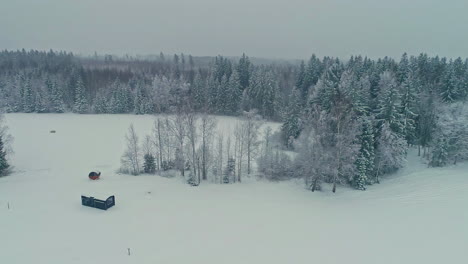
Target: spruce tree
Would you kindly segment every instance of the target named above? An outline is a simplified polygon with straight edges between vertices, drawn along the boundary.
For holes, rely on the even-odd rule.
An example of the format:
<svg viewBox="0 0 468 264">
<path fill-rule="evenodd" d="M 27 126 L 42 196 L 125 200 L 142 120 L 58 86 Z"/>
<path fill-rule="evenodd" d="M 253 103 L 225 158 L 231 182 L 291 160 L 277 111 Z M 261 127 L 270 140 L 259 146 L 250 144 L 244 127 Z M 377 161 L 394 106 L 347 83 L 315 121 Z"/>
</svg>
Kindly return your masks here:
<svg viewBox="0 0 468 264">
<path fill-rule="evenodd" d="M 30 79 L 26 77 L 24 82 L 23 99 L 23 111 L 27 113 L 30 113 L 34 111 L 35 109 L 34 101 L 34 97 L 31 84 L 31 80 Z"/>
<path fill-rule="evenodd" d="M 194 79 L 193 83 L 191 85 L 191 98 L 193 101 L 193 106 L 196 111 L 201 110 L 207 106 L 208 100 L 207 85 L 205 80 L 201 77 L 200 73 L 197 72 Z"/>
<path fill-rule="evenodd" d="M 441 89 L 440 95 L 443 101 L 449 103 L 453 102 L 458 99 L 459 93 L 460 93 L 459 88 L 459 81 L 455 73 L 454 65 L 450 65 L 449 64 L 448 69 L 444 75 L 443 80 L 442 78 L 443 82 Z"/>
<path fill-rule="evenodd" d="M 144 114 L 146 113 L 145 104 L 145 97 L 143 93 L 142 89 L 140 85 L 137 85 L 134 100 L 134 108 L 133 112 L 138 115 Z"/>
<path fill-rule="evenodd" d="M 321 72 L 321 63 L 319 59 L 317 58 L 315 54 L 313 54 L 308 63 L 307 68 L 305 72 L 302 84 L 300 87 L 302 94 L 303 98 L 307 98 L 310 87 L 316 84 L 320 76 Z"/>
<path fill-rule="evenodd" d="M 6 152 L 2 135 L 0 135 L 0 176 L 2 176 L 6 174 L 8 170 L 9 166 L 6 156 Z"/>
<path fill-rule="evenodd" d="M 144 157 L 144 166 L 143 164 L 144 172 L 146 173 L 151 174 L 155 173 L 156 169 L 155 158 L 152 154 L 145 154 Z"/>
<path fill-rule="evenodd" d="M 239 78 L 239 80 L 242 90 L 244 90 L 248 87 L 250 83 L 251 71 L 251 64 L 248 57 L 244 53 L 239 61 L 239 62 L 237 66 L 237 70 Z"/>
<path fill-rule="evenodd" d="M 52 82 L 51 85 L 52 86 L 51 89 L 52 90 L 51 97 L 52 102 L 51 103 L 52 107 L 52 111 L 56 112 L 57 113 L 62 113 L 65 111 L 65 107 L 61 90 L 59 90 L 57 82 Z"/>
<path fill-rule="evenodd" d="M 225 113 L 229 115 L 235 115 L 239 113 L 241 100 L 242 96 L 242 88 L 239 76 L 236 70 L 232 74 L 230 79 L 227 85 L 226 96 L 225 94 L 226 99 L 225 106 L 224 104 L 225 109 Z"/>
<path fill-rule="evenodd" d="M 416 106 L 417 96 L 417 92 L 419 89 L 417 80 L 414 78 L 411 72 L 408 77 L 404 80 L 401 86 L 402 93 L 401 100 L 401 112 L 403 125 L 403 129 L 402 134 L 408 142 L 408 143 L 413 144 L 415 143 L 416 124 L 416 120 L 418 116 L 416 113 L 417 105 Z"/>
<path fill-rule="evenodd" d="M 357 170 L 357 174 L 354 179 L 354 185 L 357 189 L 362 190 L 366 190 L 365 186 L 368 182 L 371 177 L 374 167 L 374 161 L 375 157 L 374 148 L 374 136 L 372 123 L 369 118 L 365 117 L 362 123 L 362 132 L 359 138 L 360 144 L 360 148 L 359 152 L 358 157 L 355 163 Z"/>
<path fill-rule="evenodd" d="M 438 138 L 434 145 L 431 155 L 431 159 L 430 160 L 429 165 L 435 167 L 442 167 L 446 165 L 447 165 L 449 157 L 449 145 L 447 139 L 443 137 L 439 137 L 441 138 Z"/>
<path fill-rule="evenodd" d="M 394 132 L 400 135 L 404 132 L 403 118 L 400 109 L 401 102 L 400 101 L 400 96 L 396 82 L 394 78 L 390 72 L 385 72 L 381 75 L 381 79 L 379 84 L 381 93 L 378 107 L 377 112 L 377 118 L 381 127 L 384 122 L 387 122 L 392 130 Z"/>
<path fill-rule="evenodd" d="M 284 118 L 284 122 L 281 128 L 284 143 L 288 148 L 292 148 L 294 140 L 297 139 L 302 129 L 301 124 L 301 98 L 300 93 L 301 92 L 294 88 L 290 96 L 289 102 Z"/>
<path fill-rule="evenodd" d="M 397 79 L 398 83 L 401 83 L 407 79 L 410 67 L 409 66 L 409 62 L 408 58 L 407 53 L 403 53 L 402 57 L 398 66 L 397 74 Z"/>
<path fill-rule="evenodd" d="M 301 61 L 298 72 L 296 74 L 296 78 L 295 85 L 296 89 L 302 90 L 303 85 L 305 76 L 305 65 L 304 61 Z"/>
<path fill-rule="evenodd" d="M 235 179 L 235 168 L 236 164 L 235 163 L 235 159 L 231 158 L 229 158 L 227 162 L 227 164 L 225 170 L 223 174 L 223 183 L 227 184 L 231 182 Z"/>
<path fill-rule="evenodd" d="M 73 110 L 75 113 L 79 113 L 82 114 L 87 112 L 88 107 L 88 103 L 86 97 L 86 93 L 83 81 L 82 81 L 81 77 L 78 77 L 76 82 L 75 89 L 75 97 Z"/>
</svg>

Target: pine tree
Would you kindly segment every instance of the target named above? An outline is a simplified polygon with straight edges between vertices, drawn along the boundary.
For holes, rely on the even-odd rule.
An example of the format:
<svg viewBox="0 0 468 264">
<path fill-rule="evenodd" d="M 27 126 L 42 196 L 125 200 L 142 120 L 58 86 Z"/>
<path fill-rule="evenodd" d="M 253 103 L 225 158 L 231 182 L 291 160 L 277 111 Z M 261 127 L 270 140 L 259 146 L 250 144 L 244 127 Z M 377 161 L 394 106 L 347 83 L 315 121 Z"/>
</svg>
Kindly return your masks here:
<svg viewBox="0 0 468 264">
<path fill-rule="evenodd" d="M 351 70 L 346 70 L 341 76 L 339 85 L 339 89 L 350 99 L 352 106 L 353 111 L 359 116 L 364 115 L 368 115 L 370 111 L 369 106 L 369 95 L 370 83 L 368 77 L 364 77 L 359 80 L 356 74 Z"/>
<path fill-rule="evenodd" d="M 359 152 L 358 157 L 355 163 L 357 170 L 357 174 L 354 179 L 354 184 L 357 189 L 362 190 L 366 190 L 365 186 L 368 182 L 371 177 L 373 170 L 375 156 L 374 149 L 374 136 L 372 123 L 369 118 L 365 118 L 362 123 L 362 132 L 359 138 L 360 144 L 360 148 Z"/>
<path fill-rule="evenodd" d="M 401 113 L 403 120 L 403 129 L 402 134 L 409 143 L 414 144 L 415 142 L 416 124 L 416 120 L 418 116 L 416 112 L 417 105 L 416 104 L 417 92 L 419 89 L 417 80 L 415 80 L 411 72 L 403 82 L 401 86 L 402 93 L 401 102 Z"/>
<path fill-rule="evenodd" d="M 51 85 L 51 90 L 52 90 L 51 94 L 51 98 L 52 102 L 51 101 L 52 111 L 53 111 L 57 113 L 63 113 L 65 110 L 65 106 L 63 101 L 62 92 L 59 90 L 57 82 L 52 82 Z"/>
<path fill-rule="evenodd" d="M 237 66 L 237 70 L 239 78 L 239 80 L 242 90 L 244 90 L 248 87 L 250 83 L 251 71 L 251 64 L 248 57 L 244 53 L 239 61 L 239 62 Z"/>
<path fill-rule="evenodd" d="M 4 150 L 4 146 L 2 136 L 0 136 L 0 176 L 5 174 L 7 170 L 9 167 L 9 165 L 6 158 L 6 151 Z"/>
<path fill-rule="evenodd" d="M 81 77 L 78 77 L 76 82 L 75 89 L 75 97 L 73 110 L 75 113 L 79 113 L 82 114 L 87 112 L 88 108 L 88 103 L 86 97 L 86 93 L 83 81 L 82 81 Z"/>
<path fill-rule="evenodd" d="M 442 137 L 438 138 L 435 144 L 431 154 L 431 158 L 429 164 L 430 166 L 437 167 L 442 167 L 446 165 L 447 165 L 449 157 L 448 152 L 448 148 L 449 148 L 447 139 Z"/>
<path fill-rule="evenodd" d="M 442 90 L 440 94 L 443 101 L 449 103 L 453 102 L 458 99 L 460 91 L 459 90 L 459 81 L 455 73 L 455 70 L 453 65 L 449 65 L 449 67 L 445 74 L 443 78 L 443 81 Z"/>
<path fill-rule="evenodd" d="M 284 118 L 284 122 L 281 128 L 283 139 L 285 144 L 288 148 L 292 148 L 294 140 L 297 139 L 302 129 L 301 124 L 301 102 L 300 91 L 294 89 L 290 95 L 289 104 L 287 108 L 287 112 L 285 114 Z"/>
<path fill-rule="evenodd" d="M 44 113 L 48 112 L 48 109 L 46 99 L 47 93 L 44 91 L 39 91 L 36 93 L 35 102 L 35 112 L 40 113 Z"/>
<path fill-rule="evenodd" d="M 234 71 L 231 76 L 230 80 L 227 84 L 227 89 L 225 94 L 226 100 L 224 107 L 226 107 L 225 108 L 224 112 L 229 115 L 236 115 L 240 110 L 240 106 L 242 95 L 242 87 L 240 81 L 239 75 L 238 75 L 237 71 Z"/>
<path fill-rule="evenodd" d="M 387 122 L 392 130 L 401 136 L 404 130 L 403 119 L 400 109 L 401 102 L 400 101 L 400 95 L 394 78 L 390 72 L 385 72 L 381 75 L 381 79 L 379 84 L 381 93 L 378 107 L 377 112 L 377 118 L 381 127 L 383 122 Z"/>
<path fill-rule="evenodd" d="M 339 93 L 339 83 L 341 75 L 340 66 L 335 63 L 328 68 L 320 78 L 317 83 L 314 96 L 313 101 L 327 111 L 331 110 L 333 102 L 333 98 Z"/>
<path fill-rule="evenodd" d="M 32 89 L 31 82 L 30 78 L 26 77 L 24 82 L 23 102 L 23 111 L 27 113 L 30 113 L 34 111 L 35 109 L 34 101 L 34 97 Z"/>
<path fill-rule="evenodd" d="M 307 98 L 310 87 L 316 84 L 320 76 L 321 72 L 321 63 L 319 59 L 317 58 L 315 54 L 313 54 L 308 63 L 307 68 L 305 72 L 302 84 L 300 87 L 301 89 L 303 98 Z"/>
<path fill-rule="evenodd" d="M 99 114 L 109 113 L 109 107 L 107 99 L 102 93 L 98 93 L 96 97 L 94 102 L 93 109 L 94 113 Z"/>
<path fill-rule="evenodd" d="M 305 65 L 304 61 L 301 61 L 298 72 L 296 74 L 296 78 L 295 85 L 296 89 L 300 89 L 302 92 L 303 82 L 304 84 L 305 72 Z"/>
<path fill-rule="evenodd" d="M 144 157 L 144 166 L 143 164 L 144 172 L 150 174 L 151 174 L 155 173 L 156 169 L 155 157 L 151 154 L 145 154 Z"/>
<path fill-rule="evenodd" d="M 208 102 L 208 97 L 207 86 L 206 81 L 202 79 L 202 78 L 199 72 L 195 76 L 193 83 L 191 85 L 191 97 L 193 101 L 193 105 L 195 110 L 201 110 L 207 106 Z"/>
<path fill-rule="evenodd" d="M 379 136 L 376 138 L 377 142 L 377 147 L 375 151 L 375 165 L 374 181 L 379 183 L 379 178 L 381 174 L 391 172 L 396 170 L 402 167 L 404 163 L 405 159 L 405 155 L 407 152 L 407 142 L 402 137 L 392 130 L 390 124 L 386 121 L 382 124 Z"/>
<path fill-rule="evenodd" d="M 138 115 L 143 114 L 148 114 L 153 112 L 151 104 L 149 99 L 148 98 L 147 93 L 144 88 L 142 83 L 137 83 L 135 89 L 135 93 L 133 107 L 134 108 L 133 112 Z"/>
<path fill-rule="evenodd" d="M 0 135 L 0 176 L 2 176 L 6 174 L 8 170 L 9 166 L 6 156 L 6 152 L 2 135 Z"/>
<path fill-rule="evenodd" d="M 223 183 L 227 184 L 231 182 L 235 179 L 235 159 L 231 158 L 229 158 L 227 162 L 227 164 L 225 170 L 223 174 Z"/>
<path fill-rule="evenodd" d="M 249 88 L 249 96 L 254 100 L 253 107 L 257 108 L 262 115 L 267 118 L 271 118 L 276 115 L 275 108 L 276 99 L 278 88 L 278 86 L 271 73 L 265 69 L 262 69 L 255 71 L 252 77 L 251 85 Z"/>
<path fill-rule="evenodd" d="M 409 70 L 409 62 L 408 57 L 406 51 L 402 56 L 402 57 L 398 66 L 397 74 L 397 80 L 400 84 L 408 78 Z"/>
</svg>

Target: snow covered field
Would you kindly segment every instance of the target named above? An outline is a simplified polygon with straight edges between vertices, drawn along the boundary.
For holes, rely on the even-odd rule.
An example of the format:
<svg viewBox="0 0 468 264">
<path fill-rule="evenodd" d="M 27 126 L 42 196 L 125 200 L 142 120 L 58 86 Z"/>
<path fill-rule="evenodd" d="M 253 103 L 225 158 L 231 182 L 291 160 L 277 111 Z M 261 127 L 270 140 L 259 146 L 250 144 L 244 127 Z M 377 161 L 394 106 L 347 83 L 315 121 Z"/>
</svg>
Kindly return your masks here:
<svg viewBox="0 0 468 264">
<path fill-rule="evenodd" d="M 133 122 L 141 137 L 150 131 L 153 124 L 151 116 L 116 115 L 83 115 L 7 114 L 6 120 L 15 139 L 12 163 L 16 171 L 13 175 L 0 179 L 0 263 L 51 264 L 80 263 L 165 263 L 370 263 L 374 264 L 397 263 L 468 263 L 468 164 L 438 169 L 430 169 L 417 158 L 414 152 L 409 156 L 408 166 L 397 174 L 384 178 L 382 184 L 371 186 L 365 193 L 340 187 L 335 195 L 330 192 L 311 193 L 295 182 L 277 183 L 249 180 L 240 184 L 225 185 L 203 184 L 195 188 L 183 183 L 181 179 L 169 179 L 156 176 L 129 176 L 116 174 L 124 147 L 124 138 L 128 125 Z M 106 211 L 81 206 L 80 194 L 104 199 L 113 193 L 116 197 L 116 206 Z M 218 124 L 228 134 L 234 126 L 235 118 L 223 118 Z M 90 181 L 87 177 L 88 172 L 95 168 L 102 171 L 102 180 Z"/>
</svg>

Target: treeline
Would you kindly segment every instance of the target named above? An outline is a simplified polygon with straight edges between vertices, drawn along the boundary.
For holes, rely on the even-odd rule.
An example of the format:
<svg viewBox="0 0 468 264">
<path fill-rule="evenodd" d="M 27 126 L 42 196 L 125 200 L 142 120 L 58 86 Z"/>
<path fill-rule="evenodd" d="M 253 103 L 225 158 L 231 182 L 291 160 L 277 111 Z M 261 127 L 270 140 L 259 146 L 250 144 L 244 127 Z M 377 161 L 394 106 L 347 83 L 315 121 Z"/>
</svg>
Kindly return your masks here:
<svg viewBox="0 0 468 264">
<path fill-rule="evenodd" d="M 190 104 L 194 110 L 227 115 L 239 115 L 242 111 L 257 108 L 266 118 L 280 120 L 281 116 L 282 99 L 287 93 L 287 88 L 294 82 L 293 65 L 284 66 L 254 66 L 245 55 L 237 62 L 220 56 L 213 58 L 208 64 L 205 57 L 200 59 L 189 56 L 175 54 L 171 59 L 167 59 L 162 53 L 157 60 L 146 60 L 127 58 L 114 58 L 108 55 L 102 57 L 96 56 L 87 58 L 77 57 L 70 53 L 49 51 L 49 52 L 23 51 L 4 51 L 0 53 L 0 88 L 2 93 L 0 104 L 7 112 L 31 112 L 46 113 L 50 112 L 103 113 L 132 113 L 139 114 L 172 113 L 181 105 Z"/>
<path fill-rule="evenodd" d="M 408 57 L 405 53 L 398 63 L 388 58 L 373 61 L 359 57 L 352 57 L 346 64 L 338 60 L 319 60 L 313 56 L 307 66 L 301 64 L 296 84 L 290 95 L 288 113 L 285 117 L 282 129 L 283 142 L 290 148 L 295 149 L 298 153 L 293 166 L 293 174 L 299 173 L 305 177 L 307 185 L 312 191 L 320 189 L 322 182 L 332 183 L 334 192 L 338 183 L 347 183 L 361 190 L 366 189 L 366 185 L 378 183 L 381 175 L 392 172 L 403 166 L 409 146 L 418 146 L 420 153 L 427 159 L 430 166 L 442 166 L 462 160 L 468 160 L 468 108 L 463 103 L 468 97 L 468 61 L 463 62 L 460 58 L 448 61 L 444 58 L 432 57 L 422 54 L 418 57 Z"/>
<path fill-rule="evenodd" d="M 0 105 L 9 112 L 33 112 L 126 113 L 143 114 L 168 113 L 176 115 L 181 112 L 228 115 L 236 116 L 254 112 L 264 119 L 283 122 L 280 134 L 270 133 L 255 155 L 260 173 L 271 179 L 282 179 L 294 177 L 306 178 L 307 186 L 314 190 L 320 189 L 322 182 L 337 184 L 350 184 L 362 190 L 369 184 L 377 183 L 381 175 L 394 171 L 403 165 L 409 147 L 416 146 L 431 166 L 441 166 L 467 159 L 468 139 L 465 102 L 468 96 L 468 60 L 430 57 L 426 54 L 411 57 L 404 53 L 399 61 L 387 57 L 375 60 L 355 55 L 345 61 L 330 57 L 319 58 L 314 55 L 306 62 L 276 62 L 255 65 L 246 55 L 236 59 L 218 56 L 209 60 L 178 54 L 168 57 L 161 53 L 159 57 L 150 59 L 104 56 L 78 57 L 66 52 L 23 51 L 4 51 L 0 53 Z M 163 162 L 175 164 L 178 159 L 174 150 L 165 158 L 155 153 L 158 168 L 163 168 Z M 287 155 L 283 148 L 296 154 Z M 183 160 L 187 159 L 188 152 L 184 151 Z M 185 143 L 178 148 L 185 148 Z"/>
</svg>

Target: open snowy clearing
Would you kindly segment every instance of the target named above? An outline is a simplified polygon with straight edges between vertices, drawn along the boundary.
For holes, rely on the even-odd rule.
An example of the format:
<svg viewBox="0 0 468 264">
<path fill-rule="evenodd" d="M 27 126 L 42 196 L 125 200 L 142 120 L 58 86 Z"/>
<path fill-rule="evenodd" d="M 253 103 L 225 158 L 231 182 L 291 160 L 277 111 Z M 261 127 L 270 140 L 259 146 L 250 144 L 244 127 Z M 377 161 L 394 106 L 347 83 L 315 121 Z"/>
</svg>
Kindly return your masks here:
<svg viewBox="0 0 468 264">
<path fill-rule="evenodd" d="M 130 176 L 116 174 L 124 147 L 124 136 L 130 123 L 134 124 L 141 137 L 151 131 L 153 118 L 149 116 L 117 115 L 72 115 L 7 114 L 6 118 L 11 134 L 15 136 L 12 164 L 15 168 L 15 174 L 0 179 L 0 263 L 32 263 L 39 264 L 88 263 L 345 263 L 468 263 L 468 164 L 438 169 L 428 169 L 412 151 L 407 167 L 395 175 L 387 176 L 380 185 L 371 186 L 364 193 L 341 187 L 335 195 L 328 191 L 311 193 L 295 182 L 280 183 L 260 182 L 251 179 L 239 184 L 226 185 L 202 184 L 198 187 L 192 187 L 177 179 L 169 179 L 156 176 Z M 106 211 L 81 206 L 81 194 L 103 199 L 110 195 L 116 195 L 116 206 Z M 226 136 L 233 129 L 236 118 L 222 118 L 219 122 Z M 102 172 L 101 181 L 90 181 L 86 175 L 95 168 Z"/>
</svg>

